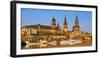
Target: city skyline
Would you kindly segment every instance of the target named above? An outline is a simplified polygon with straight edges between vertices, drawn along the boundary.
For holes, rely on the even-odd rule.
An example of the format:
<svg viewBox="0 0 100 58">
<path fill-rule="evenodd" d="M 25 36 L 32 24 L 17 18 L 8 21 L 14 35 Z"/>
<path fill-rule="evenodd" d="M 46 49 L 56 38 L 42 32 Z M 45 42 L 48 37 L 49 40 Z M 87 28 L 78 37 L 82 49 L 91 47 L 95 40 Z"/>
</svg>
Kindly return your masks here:
<svg viewBox="0 0 100 58">
<path fill-rule="evenodd" d="M 71 31 L 72 31 L 73 25 L 74 27 L 75 17 L 78 16 L 79 23 L 81 31 L 85 32 L 89 32 L 92 33 L 92 13 L 88 11 L 79 11 L 65 10 L 54 10 L 40 9 L 35 9 L 27 8 L 23 8 L 22 7 L 21 12 L 22 26 L 29 25 L 34 25 L 38 24 L 51 26 L 52 17 L 54 16 L 56 20 L 56 23 L 57 21 L 62 29 L 63 27 L 64 17 L 66 17 L 66 20 L 68 24 L 68 30 Z"/>
</svg>

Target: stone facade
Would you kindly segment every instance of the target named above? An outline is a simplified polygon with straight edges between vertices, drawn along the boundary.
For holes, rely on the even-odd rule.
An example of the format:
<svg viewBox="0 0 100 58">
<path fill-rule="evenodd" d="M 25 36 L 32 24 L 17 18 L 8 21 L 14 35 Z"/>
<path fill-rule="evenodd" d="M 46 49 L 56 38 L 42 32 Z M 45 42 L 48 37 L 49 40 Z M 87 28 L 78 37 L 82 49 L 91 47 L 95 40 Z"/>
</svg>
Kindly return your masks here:
<svg viewBox="0 0 100 58">
<path fill-rule="evenodd" d="M 68 25 L 66 19 L 66 17 L 64 17 L 63 29 L 62 30 L 60 26 L 58 22 L 57 24 L 55 17 L 52 17 L 52 21 L 51 26 L 41 25 L 40 24 L 34 25 L 29 25 L 21 27 L 21 35 L 24 36 L 28 36 L 33 37 L 37 35 L 40 35 L 45 37 L 47 35 L 51 35 L 49 36 L 54 35 L 56 38 L 61 37 L 72 38 L 72 39 L 76 38 L 80 38 L 84 39 L 85 38 L 92 39 L 92 34 L 90 33 L 85 33 L 84 31 L 84 33 L 80 31 L 80 27 L 78 19 L 78 16 L 76 16 L 74 25 L 72 31 L 68 31 Z"/>
</svg>

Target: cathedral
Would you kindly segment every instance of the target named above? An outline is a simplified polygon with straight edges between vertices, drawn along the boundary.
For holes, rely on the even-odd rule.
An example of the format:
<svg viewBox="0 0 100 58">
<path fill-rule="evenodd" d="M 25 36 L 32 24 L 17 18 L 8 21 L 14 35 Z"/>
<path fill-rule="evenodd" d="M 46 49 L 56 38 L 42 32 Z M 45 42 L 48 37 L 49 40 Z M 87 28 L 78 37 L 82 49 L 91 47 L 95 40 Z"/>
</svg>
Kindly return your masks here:
<svg viewBox="0 0 100 58">
<path fill-rule="evenodd" d="M 78 16 L 75 17 L 75 22 L 73 26 L 72 31 L 68 31 L 68 24 L 65 16 L 64 18 L 63 27 L 62 29 L 57 21 L 56 23 L 56 20 L 54 16 L 53 15 L 51 25 L 50 26 L 38 24 L 34 25 L 29 25 L 21 27 L 21 36 L 23 37 L 27 36 L 26 37 L 32 38 L 30 37 L 35 38 L 38 34 L 38 38 L 40 36 L 42 38 L 48 38 L 46 37 L 59 39 L 63 38 L 70 39 L 68 38 L 74 39 L 78 38 L 83 39 L 92 39 L 92 34 L 91 33 L 83 32 L 80 31 L 80 27 L 78 19 Z"/>
</svg>

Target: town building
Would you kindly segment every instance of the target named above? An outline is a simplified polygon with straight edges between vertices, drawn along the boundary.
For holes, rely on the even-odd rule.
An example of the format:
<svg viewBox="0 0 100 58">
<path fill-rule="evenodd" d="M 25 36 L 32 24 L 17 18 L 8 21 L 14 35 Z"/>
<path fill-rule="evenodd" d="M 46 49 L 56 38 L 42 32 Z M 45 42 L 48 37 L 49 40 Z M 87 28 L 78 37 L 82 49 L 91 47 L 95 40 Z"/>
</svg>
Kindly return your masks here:
<svg viewBox="0 0 100 58">
<path fill-rule="evenodd" d="M 68 24 L 65 16 L 64 19 L 63 27 L 62 29 L 57 21 L 56 23 L 56 20 L 54 16 L 53 15 L 51 25 L 50 26 L 38 24 L 34 25 L 28 25 L 21 27 L 21 34 L 22 38 L 21 36 L 22 40 L 33 40 L 33 39 L 38 41 L 39 40 L 43 39 L 49 41 L 58 40 L 56 41 L 65 40 L 71 39 L 78 40 L 82 40 L 87 39 L 92 40 L 92 34 L 84 31 L 85 32 L 81 32 L 80 29 L 80 27 L 78 19 L 78 16 L 76 16 L 74 25 L 73 26 L 72 31 L 69 31 L 68 28 Z"/>
</svg>

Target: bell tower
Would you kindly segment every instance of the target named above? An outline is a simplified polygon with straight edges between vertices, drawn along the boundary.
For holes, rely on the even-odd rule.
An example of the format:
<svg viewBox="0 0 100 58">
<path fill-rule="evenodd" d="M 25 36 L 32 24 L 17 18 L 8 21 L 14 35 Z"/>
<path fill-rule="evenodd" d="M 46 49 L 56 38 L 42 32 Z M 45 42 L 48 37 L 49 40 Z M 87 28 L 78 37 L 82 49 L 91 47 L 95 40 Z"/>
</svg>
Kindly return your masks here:
<svg viewBox="0 0 100 58">
<path fill-rule="evenodd" d="M 56 27 L 56 21 L 53 15 L 52 20 L 52 24 L 51 25 L 52 29 L 55 29 Z"/>
<path fill-rule="evenodd" d="M 66 15 L 64 18 L 63 29 L 63 30 L 65 33 L 68 32 L 68 28 L 66 20 Z"/>
<path fill-rule="evenodd" d="M 80 28 L 78 18 L 78 16 L 76 16 L 75 21 L 75 23 L 73 27 L 73 32 L 81 33 L 80 32 Z"/>
</svg>

